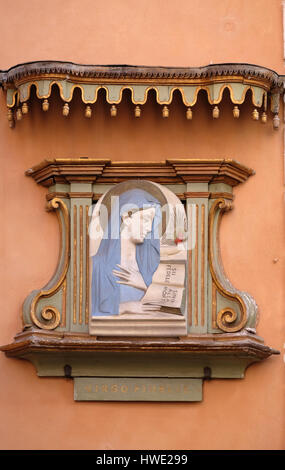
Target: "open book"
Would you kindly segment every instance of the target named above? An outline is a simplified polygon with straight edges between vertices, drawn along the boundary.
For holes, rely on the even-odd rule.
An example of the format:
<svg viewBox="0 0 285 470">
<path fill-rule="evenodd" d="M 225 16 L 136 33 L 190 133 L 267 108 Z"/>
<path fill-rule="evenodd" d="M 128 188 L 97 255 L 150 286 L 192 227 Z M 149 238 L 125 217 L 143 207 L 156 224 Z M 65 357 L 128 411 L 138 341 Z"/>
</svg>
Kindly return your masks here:
<svg viewBox="0 0 285 470">
<path fill-rule="evenodd" d="M 184 298 L 185 264 L 171 263 L 159 264 L 159 265 L 153 276 L 152 282 L 141 301 L 144 304 L 157 306 L 160 311 L 167 313 L 172 313 L 182 315 L 181 308 Z"/>
</svg>

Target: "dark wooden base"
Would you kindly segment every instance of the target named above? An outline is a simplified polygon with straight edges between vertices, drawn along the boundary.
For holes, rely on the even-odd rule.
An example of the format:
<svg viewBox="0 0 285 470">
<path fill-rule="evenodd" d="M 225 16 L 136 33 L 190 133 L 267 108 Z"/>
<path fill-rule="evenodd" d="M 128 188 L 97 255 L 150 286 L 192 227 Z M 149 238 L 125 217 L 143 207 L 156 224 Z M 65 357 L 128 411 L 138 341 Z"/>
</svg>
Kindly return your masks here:
<svg viewBox="0 0 285 470">
<path fill-rule="evenodd" d="M 279 354 L 279 352 L 265 345 L 262 339 L 254 334 L 245 331 L 241 333 L 231 334 L 217 334 L 193 335 L 181 338 L 176 338 L 96 337 L 85 334 L 77 334 L 54 332 L 29 328 L 16 336 L 14 342 L 0 348 L 9 357 L 25 359 L 33 363 L 39 376 L 102 377 L 165 377 L 220 378 L 243 378 L 245 370 L 249 365 L 267 358 L 273 354 Z"/>
</svg>

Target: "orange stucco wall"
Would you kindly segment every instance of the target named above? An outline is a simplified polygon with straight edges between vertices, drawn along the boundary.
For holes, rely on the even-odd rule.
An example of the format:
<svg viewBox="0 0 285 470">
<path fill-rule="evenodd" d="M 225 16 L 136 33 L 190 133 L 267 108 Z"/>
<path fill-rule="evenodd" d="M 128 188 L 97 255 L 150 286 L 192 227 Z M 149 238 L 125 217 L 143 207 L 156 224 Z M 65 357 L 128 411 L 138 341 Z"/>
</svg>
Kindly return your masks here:
<svg viewBox="0 0 285 470">
<path fill-rule="evenodd" d="M 273 449 L 285 449 L 285 369 L 283 360 L 285 337 L 285 278 L 283 124 L 279 131 L 273 131 L 271 119 L 264 126 L 250 118 L 252 108 L 249 101 L 242 106 L 240 120 L 232 119 L 232 105 L 225 94 L 220 120 L 213 121 L 206 99 L 201 94 L 191 122 L 185 120 L 185 108 L 177 94 L 167 120 L 161 119 L 161 112 L 152 95 L 143 109 L 143 116 L 138 120 L 133 119 L 133 108 L 126 94 L 116 119 L 111 119 L 102 95 L 94 108 L 94 116 L 88 122 L 83 116 L 83 106 L 77 96 L 72 103 L 70 116 L 66 119 L 61 116 L 62 101 L 55 97 L 47 114 L 41 112 L 40 103 L 33 99 L 31 114 L 10 130 L 7 124 L 4 92 L 0 91 L 1 225 L 1 241 L 0 287 L 1 291 L 0 344 L 8 344 L 21 328 L 21 304 L 29 292 L 44 285 L 52 275 L 58 257 L 58 229 L 55 215 L 44 211 L 45 190 L 23 175 L 25 170 L 47 157 L 86 156 L 109 158 L 116 160 L 160 160 L 186 157 L 233 158 L 256 170 L 256 175 L 235 189 L 235 209 L 224 217 L 221 229 L 222 256 L 226 270 L 234 286 L 252 293 L 260 308 L 258 331 L 268 345 L 280 350 L 281 354 L 249 368 L 244 380 L 215 380 L 204 384 L 204 402 L 183 404 L 111 403 L 74 403 L 73 398 L 73 383 L 65 379 L 38 378 L 31 363 L 0 356 L 0 449 Z M 196 66 L 222 62 L 245 62 L 270 67 L 283 75 L 282 1 L 277 0 L 179 0 L 175 2 L 168 0 L 114 0 L 102 3 L 96 0 L 51 0 L 47 2 L 13 0 L 2 4 L 0 20 L 0 68 L 4 69 L 25 61 L 49 59 L 74 61 L 80 63 L 182 66 Z"/>
</svg>

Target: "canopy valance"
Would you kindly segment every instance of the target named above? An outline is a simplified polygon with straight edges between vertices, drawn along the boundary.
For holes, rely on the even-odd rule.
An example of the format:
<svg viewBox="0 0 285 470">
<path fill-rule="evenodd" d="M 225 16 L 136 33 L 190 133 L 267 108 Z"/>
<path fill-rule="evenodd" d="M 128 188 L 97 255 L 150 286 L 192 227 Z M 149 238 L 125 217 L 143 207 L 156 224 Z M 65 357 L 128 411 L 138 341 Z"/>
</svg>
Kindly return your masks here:
<svg viewBox="0 0 285 470">
<path fill-rule="evenodd" d="M 132 102 L 135 106 L 134 111 L 136 118 L 141 116 L 141 107 L 147 102 L 149 90 L 154 90 L 157 103 L 162 106 L 162 115 L 164 119 L 170 115 L 168 106 L 172 102 L 174 91 L 178 90 L 186 109 L 186 118 L 192 120 L 192 108 L 196 103 L 200 91 L 205 90 L 212 109 L 213 118 L 219 118 L 219 109 L 218 105 L 222 102 L 224 91 L 229 90 L 230 97 L 233 104 L 233 117 L 238 118 L 240 114 L 239 105 L 244 103 L 247 93 L 250 93 L 253 106 L 252 119 L 267 122 L 268 101 L 270 97 L 270 109 L 273 114 L 273 128 L 279 128 L 279 119 L 278 115 L 280 95 L 283 91 L 283 78 L 270 69 L 247 64 L 220 64 L 197 68 L 182 68 L 119 66 L 97 66 L 79 65 L 71 63 L 45 61 L 47 62 L 34 62 L 15 66 L 6 71 L 0 72 L 0 82 L 7 94 L 8 119 L 12 128 L 15 118 L 20 121 L 23 114 L 27 114 L 29 110 L 28 102 L 30 98 L 32 88 L 34 85 L 37 98 L 42 100 L 42 111 L 49 111 L 49 99 L 57 87 L 63 102 L 62 114 L 67 117 L 70 111 L 69 104 L 72 101 L 75 89 L 80 89 L 82 102 L 86 104 L 85 115 L 89 119 L 92 114 L 92 106 L 97 100 L 99 90 L 104 89 L 106 93 L 106 100 L 111 106 L 110 111 L 112 118 L 117 115 L 117 105 L 121 102 L 124 90 L 130 90 Z"/>
</svg>

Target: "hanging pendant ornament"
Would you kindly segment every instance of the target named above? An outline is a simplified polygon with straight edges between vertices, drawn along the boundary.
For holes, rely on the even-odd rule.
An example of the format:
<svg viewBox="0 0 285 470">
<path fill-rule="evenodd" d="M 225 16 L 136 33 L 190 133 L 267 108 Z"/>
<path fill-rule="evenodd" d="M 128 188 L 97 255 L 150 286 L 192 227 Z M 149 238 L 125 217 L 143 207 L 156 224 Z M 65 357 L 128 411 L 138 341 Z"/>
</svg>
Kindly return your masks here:
<svg viewBox="0 0 285 470">
<path fill-rule="evenodd" d="M 84 114 L 86 118 L 91 118 L 92 114 L 92 110 L 90 106 L 88 104 L 85 109 L 85 113 Z"/>
<path fill-rule="evenodd" d="M 273 127 L 275 130 L 279 129 L 280 122 L 280 118 L 279 118 L 278 114 L 275 114 L 273 120 Z"/>
<path fill-rule="evenodd" d="M 114 105 L 112 105 L 110 111 L 111 118 L 112 117 L 116 117 L 117 115 L 117 107 Z"/>
<path fill-rule="evenodd" d="M 264 111 L 261 116 L 261 121 L 264 125 L 267 121 L 267 115 Z"/>
<path fill-rule="evenodd" d="M 169 116 L 169 110 L 167 106 L 164 106 L 162 110 L 162 117 L 164 118 L 168 118 Z"/>
<path fill-rule="evenodd" d="M 63 107 L 63 111 L 62 112 L 63 116 L 67 117 L 69 114 L 69 107 L 68 103 L 65 103 Z"/>
<path fill-rule="evenodd" d="M 19 122 L 22 118 L 22 113 L 21 108 L 18 108 L 16 112 L 16 117 Z"/>
<path fill-rule="evenodd" d="M 15 123 L 14 119 L 13 112 L 10 108 L 8 108 L 7 113 L 7 118 L 9 123 L 9 127 L 12 128 L 14 127 Z"/>
<path fill-rule="evenodd" d="M 28 109 L 28 105 L 25 101 L 22 106 L 22 114 L 24 115 L 28 114 L 29 108 Z"/>
<path fill-rule="evenodd" d="M 192 120 L 193 116 L 193 113 L 191 107 L 188 107 L 186 111 L 186 116 L 187 120 Z"/>
<path fill-rule="evenodd" d="M 45 113 L 46 112 L 49 110 L 49 102 L 46 98 L 42 103 L 42 109 Z"/>
<path fill-rule="evenodd" d="M 255 121 L 259 120 L 259 113 L 257 109 L 255 108 L 252 113 L 252 116 L 253 120 L 257 120 Z"/>
<path fill-rule="evenodd" d="M 137 118 L 141 117 L 141 110 L 140 106 L 136 106 L 134 112 L 135 117 Z"/>
<path fill-rule="evenodd" d="M 233 117 L 237 119 L 240 117 L 240 111 L 238 107 L 239 106 L 234 106 L 233 111 Z"/>
<path fill-rule="evenodd" d="M 219 117 L 220 112 L 218 106 L 215 106 L 213 109 L 212 113 L 212 117 L 215 119 L 218 119 Z"/>
</svg>

